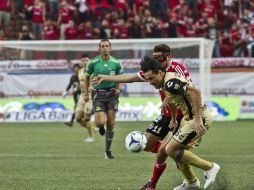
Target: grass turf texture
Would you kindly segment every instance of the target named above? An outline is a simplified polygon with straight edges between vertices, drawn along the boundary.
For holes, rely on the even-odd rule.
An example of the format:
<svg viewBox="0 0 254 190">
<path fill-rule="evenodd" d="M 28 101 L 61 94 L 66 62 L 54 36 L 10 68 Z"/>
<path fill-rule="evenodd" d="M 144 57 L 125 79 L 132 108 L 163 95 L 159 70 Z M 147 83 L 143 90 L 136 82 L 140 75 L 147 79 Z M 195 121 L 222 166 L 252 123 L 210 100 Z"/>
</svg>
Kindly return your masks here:
<svg viewBox="0 0 254 190">
<path fill-rule="evenodd" d="M 131 131 L 136 130 L 145 131 L 148 122 L 132 122 L 128 123 L 122 122 L 116 124 L 115 135 L 112 147 L 112 152 L 116 159 L 110 160 L 104 160 L 104 138 L 96 134 L 96 142 L 89 144 L 82 141 L 87 135 L 86 130 L 80 127 L 76 123 L 74 128 L 69 128 L 61 123 L 19 123 L 15 124 L 5 123 L 0 123 L 0 190 L 66 190 L 136 190 L 147 181 L 151 174 L 155 155 L 151 153 L 144 152 L 138 153 L 132 153 L 126 150 L 124 146 L 124 142 L 125 136 Z M 214 161 L 221 165 L 221 171 L 218 176 L 216 184 L 210 189 L 219 190 L 249 190 L 254 189 L 253 181 L 254 165 L 254 154 L 253 150 L 254 138 L 253 139 L 254 130 L 253 121 L 240 121 L 236 122 L 226 122 L 214 123 L 206 135 L 201 144 L 194 152 L 206 159 Z M 171 159 L 168 159 L 168 166 L 160 180 L 157 187 L 158 190 L 166 190 L 171 189 L 182 182 L 182 176 Z M 195 170 L 202 184 L 204 184 L 203 172 L 196 168 Z"/>
</svg>

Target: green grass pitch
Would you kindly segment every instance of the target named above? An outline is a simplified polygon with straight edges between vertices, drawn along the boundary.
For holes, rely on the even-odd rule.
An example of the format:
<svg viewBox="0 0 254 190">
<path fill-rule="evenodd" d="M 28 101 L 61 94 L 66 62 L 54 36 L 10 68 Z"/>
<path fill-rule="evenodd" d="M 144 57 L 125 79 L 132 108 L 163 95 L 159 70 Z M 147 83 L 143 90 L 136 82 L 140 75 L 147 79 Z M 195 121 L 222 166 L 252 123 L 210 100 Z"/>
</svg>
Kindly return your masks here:
<svg viewBox="0 0 254 190">
<path fill-rule="evenodd" d="M 112 147 L 112 151 L 115 158 L 114 160 L 104 160 L 104 138 L 96 134 L 96 142 L 89 144 L 82 141 L 87 135 L 86 129 L 79 127 L 77 123 L 73 128 L 69 128 L 61 123 L 22 123 L 14 124 L 0 123 L 0 189 L 3 190 L 136 190 L 147 181 L 151 174 L 155 155 L 147 152 L 135 153 L 128 152 L 124 146 L 124 140 L 127 133 L 134 130 L 145 131 L 148 122 L 120 122 L 116 124 L 115 132 L 115 136 Z M 236 122 L 224 122 L 214 123 L 211 128 L 205 136 L 200 146 L 193 151 L 200 155 L 206 159 L 217 162 L 221 165 L 221 171 L 218 176 L 216 184 L 210 189 L 221 190 L 253 190 L 254 162 L 254 128 L 253 121 L 240 121 Z M 182 176 L 171 159 L 168 159 L 168 166 L 161 178 L 157 187 L 158 190 L 168 190 L 172 189 L 182 181 Z M 202 184 L 204 184 L 203 172 L 196 168 L 195 170 Z"/>
</svg>

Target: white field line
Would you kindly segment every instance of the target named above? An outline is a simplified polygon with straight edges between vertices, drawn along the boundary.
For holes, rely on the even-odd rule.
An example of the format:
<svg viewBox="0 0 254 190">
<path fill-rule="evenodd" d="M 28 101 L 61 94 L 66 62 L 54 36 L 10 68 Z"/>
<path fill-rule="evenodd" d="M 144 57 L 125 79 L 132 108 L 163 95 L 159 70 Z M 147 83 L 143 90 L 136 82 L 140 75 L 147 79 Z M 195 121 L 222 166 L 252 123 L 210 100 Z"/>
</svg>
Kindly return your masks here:
<svg viewBox="0 0 254 190">
<path fill-rule="evenodd" d="M 89 157 L 102 157 L 105 155 L 101 154 L 68 154 L 47 154 L 0 154 L 0 157 L 31 157 L 54 158 L 72 158 Z M 215 158 L 213 157 L 220 158 L 254 158 L 254 155 L 198 155 L 201 157 L 210 157 Z M 143 157 L 152 157 L 156 154 L 148 154 L 144 155 L 144 154 L 133 153 L 133 155 L 117 154 L 113 156 L 120 157 L 136 157 L 134 156 Z"/>
</svg>

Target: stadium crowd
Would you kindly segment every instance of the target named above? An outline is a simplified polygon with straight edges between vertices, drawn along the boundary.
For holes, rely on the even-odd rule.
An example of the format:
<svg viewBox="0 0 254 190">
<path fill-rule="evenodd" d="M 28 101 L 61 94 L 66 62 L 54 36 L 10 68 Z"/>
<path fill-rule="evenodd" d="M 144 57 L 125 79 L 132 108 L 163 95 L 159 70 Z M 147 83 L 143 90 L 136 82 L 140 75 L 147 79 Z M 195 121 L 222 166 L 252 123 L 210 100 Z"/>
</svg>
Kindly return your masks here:
<svg viewBox="0 0 254 190">
<path fill-rule="evenodd" d="M 213 57 L 239 57 L 250 56 L 254 57 L 254 48 L 252 48 L 254 41 L 254 2 L 247 0 L 146 0 L 0 0 L 0 39 L 5 40 L 11 39 L 8 33 L 13 25 L 12 18 L 15 15 L 22 19 L 24 24 L 20 28 L 20 33 L 16 39 L 23 40 L 49 40 L 102 39 L 106 38 L 115 39 L 140 38 L 165 38 L 188 37 L 203 37 L 217 41 L 213 53 Z"/>
</svg>

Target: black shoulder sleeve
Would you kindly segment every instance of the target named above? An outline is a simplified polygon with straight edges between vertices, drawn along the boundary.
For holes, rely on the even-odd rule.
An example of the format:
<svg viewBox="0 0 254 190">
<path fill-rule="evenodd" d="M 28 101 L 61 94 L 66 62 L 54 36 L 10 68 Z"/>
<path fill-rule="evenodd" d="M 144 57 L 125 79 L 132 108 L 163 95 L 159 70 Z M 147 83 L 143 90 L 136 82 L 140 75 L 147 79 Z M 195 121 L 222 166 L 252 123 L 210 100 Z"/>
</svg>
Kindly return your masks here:
<svg viewBox="0 0 254 190">
<path fill-rule="evenodd" d="M 186 90 L 187 84 L 186 82 L 182 82 L 181 80 L 174 78 L 169 80 L 165 83 L 165 89 L 170 93 L 176 95 L 184 95 Z"/>
</svg>

